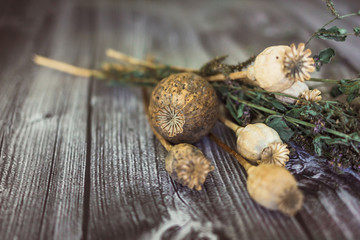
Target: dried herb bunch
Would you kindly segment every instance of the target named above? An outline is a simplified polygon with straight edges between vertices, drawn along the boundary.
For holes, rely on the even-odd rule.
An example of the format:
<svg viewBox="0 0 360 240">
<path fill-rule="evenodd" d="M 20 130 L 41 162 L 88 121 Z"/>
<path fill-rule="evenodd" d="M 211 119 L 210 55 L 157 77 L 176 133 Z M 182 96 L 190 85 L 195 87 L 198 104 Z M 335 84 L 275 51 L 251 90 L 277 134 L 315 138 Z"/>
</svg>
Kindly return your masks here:
<svg viewBox="0 0 360 240">
<path fill-rule="evenodd" d="M 200 70 L 186 69 L 160 64 L 154 64 L 150 62 L 146 65 L 139 59 L 139 63 L 129 62 L 128 57 L 122 54 L 123 58 L 117 58 L 124 63 L 106 63 L 100 70 L 88 70 L 87 76 L 93 76 L 113 83 L 155 86 L 161 79 L 174 73 L 185 72 L 195 73 L 207 79 L 211 76 L 224 75 L 224 81 L 211 82 L 231 115 L 239 125 L 244 126 L 254 121 L 263 123 L 276 130 L 284 143 L 294 142 L 309 151 L 328 158 L 335 167 L 352 168 L 360 172 L 360 128 L 359 113 L 354 110 L 350 104 L 353 99 L 359 95 L 360 79 L 331 80 L 327 79 L 310 79 L 310 81 L 322 81 L 334 83 L 332 94 L 336 96 L 342 94 L 347 95 L 348 102 L 344 103 L 333 100 L 320 100 L 317 94 L 313 100 L 310 96 L 296 97 L 284 93 L 270 92 L 241 79 L 237 80 L 228 78 L 232 74 L 247 68 L 254 61 L 253 57 L 242 63 L 235 65 L 224 64 L 225 57 L 218 57 L 205 64 Z M 38 56 L 35 60 L 38 64 L 48 66 L 48 61 L 54 61 Z M 281 96 L 296 100 L 297 104 L 291 104 L 282 101 L 276 97 Z M 74 69 L 69 72 L 83 76 L 84 69 Z M 49 66 L 64 71 L 64 67 L 59 67 L 60 65 Z"/>
<path fill-rule="evenodd" d="M 106 51 L 109 57 L 120 60 L 116 63 L 105 63 L 101 69 L 93 70 L 76 67 L 39 56 L 35 57 L 34 61 L 38 64 L 80 76 L 93 76 L 100 79 L 119 84 L 129 84 L 154 86 L 164 78 L 176 73 L 188 72 L 196 74 L 210 81 L 233 118 L 241 127 L 253 122 L 262 122 L 277 131 L 284 143 L 294 142 L 309 151 L 327 158 L 335 167 L 350 168 L 360 172 L 360 114 L 350 105 L 360 94 L 360 78 L 335 80 L 329 79 L 310 78 L 309 71 L 320 70 L 322 65 L 329 63 L 335 54 L 335 50 L 328 48 L 310 58 L 311 51 L 304 48 L 311 40 L 316 38 L 339 41 L 345 41 L 348 35 L 360 36 L 360 28 L 354 26 L 352 35 L 345 29 L 334 26 L 327 29 L 327 26 L 335 21 L 354 16 L 360 16 L 360 11 L 340 16 L 331 1 L 326 1 L 328 8 L 335 17 L 316 31 L 305 44 L 299 44 L 297 50 L 295 45 L 264 49 L 273 53 L 281 61 L 276 66 L 278 73 L 272 75 L 280 76 L 283 87 L 276 89 L 269 85 L 265 75 L 261 73 L 261 69 L 256 64 L 256 55 L 243 62 L 235 65 L 225 64 L 226 56 L 216 58 L 204 64 L 201 69 L 192 69 L 166 65 L 144 60 L 140 60 L 112 50 Z M 304 82 L 299 85 L 305 91 L 298 91 L 293 95 L 293 88 L 298 88 L 299 82 L 306 80 L 334 84 L 330 94 L 334 97 L 341 95 L 346 95 L 346 102 L 341 102 L 334 100 L 322 100 L 319 90 L 308 90 Z M 270 66 L 274 66 L 270 61 Z"/>
<path fill-rule="evenodd" d="M 349 103 L 343 103 L 336 101 L 328 101 L 324 100 L 316 101 L 307 100 L 306 98 L 298 98 L 282 93 L 271 93 L 261 89 L 234 81 L 214 83 L 214 87 L 218 90 L 229 111 L 232 116 L 240 125 L 244 126 L 255 120 L 263 122 L 278 132 L 282 140 L 287 143 L 292 141 L 303 147 L 309 151 L 325 157 L 336 164 L 334 166 L 350 167 L 359 171 L 360 169 L 360 155 L 359 151 L 360 145 L 360 128 L 359 113 L 352 109 Z M 298 104 L 291 104 L 283 103 L 275 97 L 278 95 L 285 96 L 291 98 L 297 99 Z"/>
</svg>

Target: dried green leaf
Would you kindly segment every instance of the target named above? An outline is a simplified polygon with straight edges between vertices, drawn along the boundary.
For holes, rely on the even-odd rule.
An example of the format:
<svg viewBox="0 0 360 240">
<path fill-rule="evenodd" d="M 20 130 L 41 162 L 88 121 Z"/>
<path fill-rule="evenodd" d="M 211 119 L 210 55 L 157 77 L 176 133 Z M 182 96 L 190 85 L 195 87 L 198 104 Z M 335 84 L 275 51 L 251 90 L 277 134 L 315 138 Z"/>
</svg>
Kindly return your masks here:
<svg viewBox="0 0 360 240">
<path fill-rule="evenodd" d="M 238 109 L 237 112 L 237 118 L 241 118 L 243 116 L 244 110 L 245 105 L 243 104 L 241 104 Z"/>
<path fill-rule="evenodd" d="M 306 106 L 298 108 L 297 107 L 293 108 L 293 109 L 286 113 L 286 117 L 287 116 L 295 118 L 299 118 L 301 114 L 304 110 L 305 107 L 306 109 Z"/>
<path fill-rule="evenodd" d="M 359 96 L 360 96 L 360 94 L 358 93 L 352 93 L 350 94 L 349 94 L 346 100 L 348 101 L 346 102 L 350 102 L 349 103 L 353 101 L 353 100 Z"/>
<path fill-rule="evenodd" d="M 305 111 L 303 115 L 306 115 L 317 116 L 319 113 L 313 110 L 308 110 L 306 111 Z"/>
<path fill-rule="evenodd" d="M 313 139 L 313 144 L 315 151 L 316 154 L 320 156 L 322 155 L 322 153 L 324 146 L 325 143 L 322 141 L 327 140 L 331 140 L 331 137 L 328 136 L 318 135 Z"/>
<path fill-rule="evenodd" d="M 339 28 L 336 26 L 334 26 L 328 29 L 322 28 L 317 32 L 316 37 L 322 39 L 328 39 L 338 41 L 345 41 L 347 36 L 347 34 L 346 36 L 347 30 L 343 28 Z"/>
<path fill-rule="evenodd" d="M 292 129 L 287 125 L 284 119 L 280 116 L 274 115 L 272 115 L 268 117 L 265 122 L 267 126 L 271 127 L 272 128 L 277 131 L 281 139 L 286 142 L 290 140 L 294 133 Z"/>
<path fill-rule="evenodd" d="M 360 36 L 360 27 L 354 27 L 353 30 L 355 36 Z"/>
<path fill-rule="evenodd" d="M 359 90 L 360 92 L 360 79 L 350 80 L 346 80 L 344 79 L 340 81 L 339 91 L 340 91 L 345 94 L 348 95 L 347 101 L 350 102 L 360 95 Z"/>
<path fill-rule="evenodd" d="M 276 100 L 272 101 L 271 100 L 271 104 L 276 108 L 282 111 L 286 111 L 287 110 L 285 106 L 281 103 L 278 101 L 274 101 Z"/>
<path fill-rule="evenodd" d="M 319 60 L 323 63 L 328 64 L 335 55 L 336 54 L 335 50 L 331 48 L 328 48 L 320 52 L 319 56 Z"/>
<path fill-rule="evenodd" d="M 335 98 L 343 94 L 340 90 L 338 85 L 337 85 L 335 87 L 334 85 L 331 89 L 330 94 L 333 98 Z"/>
<path fill-rule="evenodd" d="M 226 107 L 229 111 L 232 116 L 236 119 L 237 119 L 237 116 L 236 111 L 232 103 L 231 104 L 231 100 L 228 98 L 226 101 Z"/>
</svg>

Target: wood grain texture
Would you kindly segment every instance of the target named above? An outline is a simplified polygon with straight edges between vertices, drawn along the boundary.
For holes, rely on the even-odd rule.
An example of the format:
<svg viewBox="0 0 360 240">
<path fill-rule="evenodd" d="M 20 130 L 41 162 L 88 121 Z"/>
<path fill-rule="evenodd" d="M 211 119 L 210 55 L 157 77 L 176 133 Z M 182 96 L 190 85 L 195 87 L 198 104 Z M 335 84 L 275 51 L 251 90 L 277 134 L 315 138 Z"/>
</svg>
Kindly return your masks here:
<svg viewBox="0 0 360 240">
<path fill-rule="evenodd" d="M 75 29 L 81 28 L 81 24 L 75 16 L 69 5 L 59 5 L 38 1 L 32 2 L 12 3 L 8 8 L 12 21 L 5 17 L 2 20 L 3 31 L 0 36 L 9 44 L 1 46 L 4 51 L 8 51 L 7 55 L 2 55 L 1 60 L 7 66 L 1 75 L 1 133 L 0 184 L 1 188 L 0 197 L 0 231 L 1 239 L 33 239 L 40 238 L 45 239 L 54 238 L 59 239 L 80 238 L 82 234 L 82 222 L 86 144 L 86 134 L 88 82 L 79 80 L 74 77 L 39 68 L 30 61 L 35 52 L 48 55 L 54 58 L 74 61 L 78 64 L 88 64 L 89 57 L 85 55 L 90 49 L 89 42 L 81 43 L 84 39 L 74 35 Z M 13 32 L 6 30 L 8 25 L 16 24 L 16 27 L 12 26 Z M 58 7 L 59 13 L 55 15 L 52 7 Z M 69 49 L 72 43 L 79 46 L 75 49 Z M 74 39 L 68 38 L 72 34 Z"/>
<path fill-rule="evenodd" d="M 143 59 L 149 52 L 164 63 L 196 68 L 211 58 L 221 54 L 230 54 L 229 62 L 242 61 L 269 45 L 305 41 L 314 30 L 330 18 L 321 2 L 303 1 L 273 1 L 181 1 L 62 1 L 51 3 L 39 0 L 17 2 L 3 1 L 0 10 L 0 159 L 0 239 L 311 239 L 360 239 L 360 176 L 350 171 L 340 174 L 334 172 L 325 160 L 315 158 L 298 148 L 287 167 L 296 177 L 305 196 L 304 208 L 294 217 L 288 217 L 276 212 L 267 210 L 252 201 L 246 190 L 246 174 L 236 160 L 220 149 L 206 136 L 196 144 L 217 169 L 209 175 L 201 192 L 192 191 L 172 181 L 165 170 L 164 159 L 167 153 L 153 135 L 144 113 L 141 91 L 135 87 L 115 86 L 93 79 L 78 78 L 35 66 L 31 62 L 32 55 L 36 53 L 84 67 L 94 68 L 106 60 L 104 52 L 109 47 Z M 337 62 L 321 71 L 322 76 L 337 78 L 354 76 L 357 72 L 355 47 L 360 40 L 352 39 L 349 43 L 335 44 L 323 41 L 312 41 L 311 48 L 316 52 L 328 46 L 335 46 L 338 51 Z M 235 149 L 235 135 L 219 122 L 212 132 Z M 354 2 L 344 1 L 338 4 L 344 13 L 355 6 Z M 297 10 L 302 7 L 309 11 L 306 15 Z M 351 20 L 344 25 L 358 24 L 357 20 Z"/>
</svg>

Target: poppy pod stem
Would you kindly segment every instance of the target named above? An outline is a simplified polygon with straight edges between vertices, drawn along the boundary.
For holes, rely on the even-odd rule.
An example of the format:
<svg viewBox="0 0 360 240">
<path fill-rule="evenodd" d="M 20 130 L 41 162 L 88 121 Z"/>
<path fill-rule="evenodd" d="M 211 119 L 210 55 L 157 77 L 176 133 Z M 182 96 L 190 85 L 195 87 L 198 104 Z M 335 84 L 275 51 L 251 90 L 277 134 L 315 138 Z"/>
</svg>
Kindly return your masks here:
<svg viewBox="0 0 360 240">
<path fill-rule="evenodd" d="M 219 119 L 223 124 L 232 130 L 236 133 L 236 137 L 237 135 L 238 137 L 240 130 L 244 129 L 244 127 L 242 127 L 231 121 L 223 116 L 220 116 Z"/>
<path fill-rule="evenodd" d="M 254 166 L 248 162 L 239 154 L 231 148 L 224 143 L 213 134 L 211 133 L 210 132 L 209 136 L 215 143 L 227 152 L 232 155 L 233 155 L 246 171 L 247 171 Z"/>
</svg>

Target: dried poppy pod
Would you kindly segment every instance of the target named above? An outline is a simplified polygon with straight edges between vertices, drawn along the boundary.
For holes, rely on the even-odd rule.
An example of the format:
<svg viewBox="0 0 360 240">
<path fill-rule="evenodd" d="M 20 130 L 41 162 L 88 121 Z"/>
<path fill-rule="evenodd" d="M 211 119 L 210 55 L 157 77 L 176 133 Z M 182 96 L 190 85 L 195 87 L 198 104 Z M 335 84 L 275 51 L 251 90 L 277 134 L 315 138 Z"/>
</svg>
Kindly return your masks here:
<svg viewBox="0 0 360 240">
<path fill-rule="evenodd" d="M 257 166 L 254 166 L 249 163 L 241 156 L 233 150 L 212 134 L 210 134 L 210 138 L 213 140 L 222 148 L 227 152 L 233 155 L 244 168 L 246 171 L 248 176 L 247 183 L 247 187 L 249 194 L 252 198 L 254 200 L 262 206 L 272 210 L 278 210 L 288 215 L 293 215 L 301 209 L 303 201 L 303 195 L 299 189 L 298 190 L 297 182 L 290 172 L 284 168 L 273 164 L 265 164 L 263 163 Z"/>
<path fill-rule="evenodd" d="M 248 174 L 247 187 L 249 194 L 256 202 L 269 209 L 275 210 L 279 210 L 284 213 L 290 215 L 294 215 L 302 207 L 303 199 L 303 195 L 298 188 L 296 180 L 289 171 L 282 167 L 276 165 L 266 164 L 262 164 L 256 167 L 250 167 L 247 171 Z"/>
<path fill-rule="evenodd" d="M 309 73 L 315 71 L 314 63 L 314 59 L 310 57 L 311 53 L 310 49 L 305 50 L 305 43 L 300 43 L 297 49 L 294 43 L 289 46 L 282 45 L 269 47 L 264 50 L 256 57 L 254 62 L 246 70 L 237 72 L 230 73 L 227 77 L 233 80 L 240 79 L 245 82 L 252 85 L 258 86 L 270 92 L 280 92 L 291 87 L 296 81 L 302 81 L 311 79 Z M 219 74 L 207 77 L 207 81 L 222 81 L 228 79 L 222 74 Z"/>
<path fill-rule="evenodd" d="M 178 144 L 172 147 L 169 152 L 165 160 L 165 167 L 167 171 L 173 179 L 181 184 L 190 188 L 190 189 L 201 190 L 203 182 L 204 183 L 209 172 L 213 171 L 214 169 L 210 162 L 203 154 L 199 149 L 192 145 L 184 143 L 185 144 Z"/>
<path fill-rule="evenodd" d="M 205 80 L 201 77 L 193 73 L 180 73 L 171 75 L 159 82 L 153 91 L 151 96 L 149 108 L 151 123 L 154 127 L 164 138 L 173 143 L 192 143 L 198 140 L 209 132 L 216 122 L 218 117 L 219 102 L 214 88 Z"/>
<path fill-rule="evenodd" d="M 322 100 L 321 91 L 317 90 L 319 89 L 314 89 L 312 90 L 308 90 L 303 92 L 300 97 L 301 98 L 311 102 L 317 102 Z M 299 101 L 297 101 L 296 104 L 304 104 L 303 102 Z"/>
<path fill-rule="evenodd" d="M 309 72 L 315 71 L 314 62 L 313 58 L 309 57 L 311 54 L 310 48 L 304 51 L 305 45 L 300 43 L 297 50 L 294 44 L 289 47 L 284 45 L 268 47 L 256 57 L 254 64 L 248 68 L 247 73 L 248 78 L 257 82 L 260 87 L 270 92 L 280 92 L 291 87 L 295 81 L 302 81 L 310 79 L 310 75 Z"/>
<path fill-rule="evenodd" d="M 289 88 L 281 92 L 282 93 L 295 97 L 299 97 L 305 92 L 309 90 L 308 86 L 303 82 L 297 81 Z M 296 99 L 285 96 L 279 95 L 275 95 L 276 99 L 285 103 L 294 104 L 296 101 Z"/>
<path fill-rule="evenodd" d="M 223 117 L 219 117 L 221 121 L 235 132 L 237 137 L 237 151 L 245 158 L 249 161 L 254 164 L 258 163 L 275 164 L 280 166 L 284 166 L 289 159 L 289 151 L 286 144 L 282 142 L 278 133 L 273 129 L 262 123 L 249 124 L 245 127 L 242 127 Z"/>
</svg>

